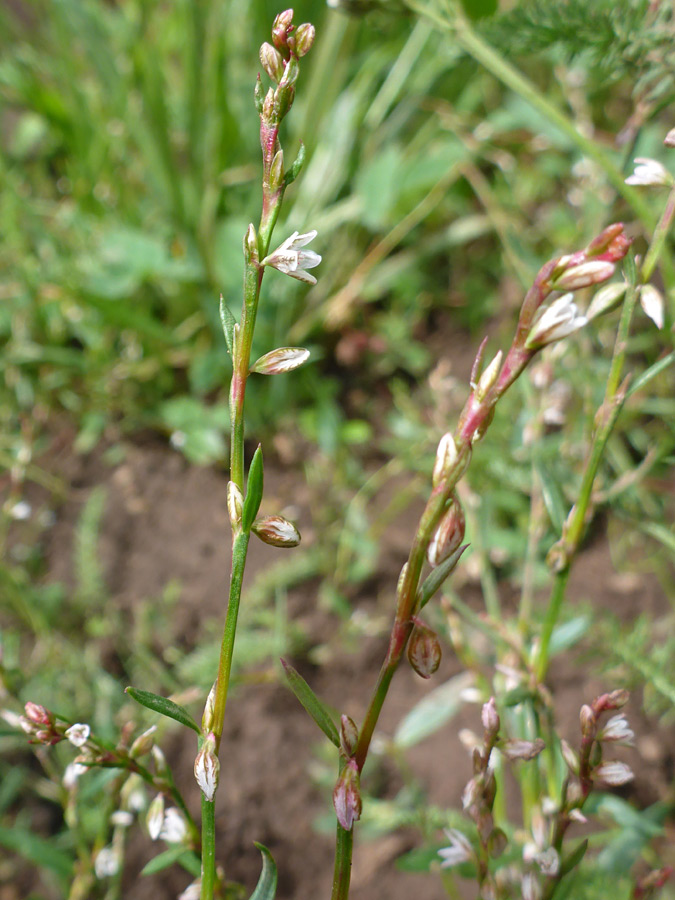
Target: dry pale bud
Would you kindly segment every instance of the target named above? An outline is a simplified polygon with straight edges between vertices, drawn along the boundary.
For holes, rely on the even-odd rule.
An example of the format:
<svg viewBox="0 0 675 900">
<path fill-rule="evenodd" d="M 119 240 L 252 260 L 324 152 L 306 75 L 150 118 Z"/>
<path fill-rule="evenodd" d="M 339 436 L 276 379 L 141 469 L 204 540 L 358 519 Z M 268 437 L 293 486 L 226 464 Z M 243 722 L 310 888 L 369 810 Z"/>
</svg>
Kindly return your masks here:
<svg viewBox="0 0 675 900">
<path fill-rule="evenodd" d="M 354 759 L 350 759 L 343 769 L 333 791 L 333 802 L 337 818 L 342 828 L 349 832 L 352 828 L 354 823 L 360 818 L 362 805 L 360 790 L 360 777 L 358 767 Z"/>
<path fill-rule="evenodd" d="M 243 503 L 243 496 L 241 490 L 235 482 L 229 481 L 227 488 L 227 499 L 228 513 L 231 525 L 233 529 L 238 530 L 241 526 Z"/>
<path fill-rule="evenodd" d="M 193 882 L 179 895 L 178 900 L 200 900 L 201 894 L 201 879 Z"/>
<path fill-rule="evenodd" d="M 78 748 L 82 747 L 88 740 L 90 733 L 90 727 L 88 724 L 80 723 L 76 723 L 71 726 L 65 731 L 65 735 L 72 745 Z"/>
<path fill-rule="evenodd" d="M 216 684 L 215 681 L 208 695 L 205 705 L 202 718 L 202 730 L 207 734 L 213 730 L 215 705 Z"/>
<path fill-rule="evenodd" d="M 296 527 L 289 521 L 283 517 L 279 516 L 269 516 L 258 519 L 253 523 L 252 530 L 262 541 L 272 546 L 283 548 L 291 548 L 297 546 L 301 540 L 300 534 Z"/>
<path fill-rule="evenodd" d="M 560 743 L 561 751 L 565 763 L 573 774 L 578 774 L 579 770 L 579 757 L 566 740 L 562 739 Z"/>
<path fill-rule="evenodd" d="M 269 187 L 272 192 L 276 192 L 283 186 L 284 178 L 284 157 L 283 150 L 280 149 L 275 155 L 270 168 L 269 179 Z"/>
<path fill-rule="evenodd" d="M 130 749 L 129 754 L 131 758 L 137 758 L 150 752 L 154 744 L 154 735 L 157 730 L 157 726 L 153 725 L 147 730 L 135 739 Z"/>
<path fill-rule="evenodd" d="M 465 519 L 463 509 L 455 496 L 449 508 L 444 514 L 427 549 L 427 560 L 432 567 L 437 567 L 460 547 L 465 533 Z"/>
<path fill-rule="evenodd" d="M 486 368 L 481 375 L 475 390 L 475 393 L 478 400 L 484 399 L 487 394 L 497 381 L 501 367 L 503 352 L 500 350 Z"/>
<path fill-rule="evenodd" d="M 568 814 L 570 820 L 581 824 L 586 824 L 588 820 L 584 814 L 578 809 L 572 809 Z"/>
<path fill-rule="evenodd" d="M 438 445 L 432 478 L 432 484 L 435 487 L 447 478 L 457 458 L 457 448 L 452 434 L 448 432 L 441 439 Z"/>
<path fill-rule="evenodd" d="M 304 364 L 310 356 L 310 352 L 304 348 L 292 347 L 284 347 L 269 352 L 258 359 L 251 367 L 250 371 L 267 375 L 279 374 L 294 370 Z"/>
<path fill-rule="evenodd" d="M 605 286 L 598 291 L 593 297 L 585 315 L 589 321 L 599 316 L 609 312 L 618 306 L 625 294 L 627 287 L 626 282 L 617 282 Z"/>
<path fill-rule="evenodd" d="M 128 827 L 132 825 L 134 818 L 132 813 L 127 810 L 121 810 L 121 809 L 113 812 L 110 817 L 110 823 L 116 827 Z"/>
<path fill-rule="evenodd" d="M 659 291 L 651 284 L 645 284 L 640 289 L 640 305 L 645 313 L 660 330 L 664 325 L 664 302 L 663 297 Z"/>
<path fill-rule="evenodd" d="M 594 738 L 597 730 L 597 720 L 592 708 L 585 703 L 580 710 L 580 724 L 582 735 L 586 738 Z"/>
<path fill-rule="evenodd" d="M 254 226 L 251 222 L 248 227 L 244 240 L 244 255 L 247 262 L 256 262 L 258 258 L 258 240 L 256 231 Z"/>
<path fill-rule="evenodd" d="M 473 848 L 468 838 L 458 829 L 450 828 L 443 831 L 450 842 L 449 846 L 439 850 L 438 855 L 442 858 L 441 868 L 449 868 L 464 862 L 471 860 L 474 856 Z"/>
<path fill-rule="evenodd" d="M 407 572 L 408 568 L 408 561 L 403 566 L 399 575 L 397 586 L 397 596 L 399 596 L 404 585 Z"/>
<path fill-rule="evenodd" d="M 340 738 L 341 749 L 348 758 L 352 757 L 356 748 L 359 734 L 358 729 L 353 719 L 344 713 L 341 717 Z"/>
<path fill-rule="evenodd" d="M 164 777 L 168 775 L 169 773 L 168 765 L 164 754 L 160 747 L 156 744 L 154 744 L 151 749 L 151 754 L 156 774 Z"/>
<path fill-rule="evenodd" d="M 602 283 L 612 277 L 615 271 L 614 263 L 606 260 L 594 259 L 566 269 L 556 282 L 554 286 L 557 290 L 572 291 Z"/>
<path fill-rule="evenodd" d="M 194 770 L 195 777 L 200 788 L 206 799 L 212 803 L 218 785 L 220 765 L 216 752 L 216 739 L 214 733 L 209 733 L 195 759 Z"/>
<path fill-rule="evenodd" d="M 491 697 L 489 701 L 483 705 L 481 717 L 483 726 L 486 732 L 493 738 L 497 735 L 500 727 L 500 719 L 497 712 L 495 698 Z"/>
<path fill-rule="evenodd" d="M 545 742 L 542 739 L 538 738 L 533 741 L 523 740 L 508 740 L 499 745 L 501 752 L 510 760 L 524 760 L 528 761 L 533 759 L 541 753 L 545 746 Z"/>
<path fill-rule="evenodd" d="M 158 794 L 150 804 L 146 816 L 146 824 L 150 838 L 154 841 L 159 838 L 162 828 L 164 820 L 164 812 L 165 806 L 163 794 Z"/>
<path fill-rule="evenodd" d="M 436 672 L 440 664 L 442 653 L 440 643 L 435 632 L 417 617 L 413 617 L 414 627 L 408 643 L 407 654 L 409 662 L 414 671 L 423 678 L 428 679 Z"/>
<path fill-rule="evenodd" d="M 634 774 L 628 765 L 619 761 L 608 761 L 602 763 L 594 772 L 595 778 L 600 781 L 609 786 L 621 786 L 633 780 Z"/>
<path fill-rule="evenodd" d="M 626 705 L 630 698 L 630 694 L 628 690 L 624 689 L 617 689 L 604 696 L 605 698 L 603 708 L 606 710 L 614 710 L 619 709 Z"/>
</svg>

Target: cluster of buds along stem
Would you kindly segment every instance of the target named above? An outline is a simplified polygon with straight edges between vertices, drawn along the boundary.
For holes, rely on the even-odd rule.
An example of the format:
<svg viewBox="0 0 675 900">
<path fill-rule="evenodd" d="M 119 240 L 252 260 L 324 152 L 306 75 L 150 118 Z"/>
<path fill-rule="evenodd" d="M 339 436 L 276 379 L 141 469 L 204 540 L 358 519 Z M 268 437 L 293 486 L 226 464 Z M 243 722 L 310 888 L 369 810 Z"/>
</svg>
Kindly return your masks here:
<svg viewBox="0 0 675 900">
<path fill-rule="evenodd" d="M 17 724 L 29 737 L 29 742 L 51 745 L 58 743 L 65 739 L 67 727 L 62 723 L 57 721 L 53 713 L 41 705 L 28 701 L 24 707 L 24 715 L 17 718 Z"/>
</svg>

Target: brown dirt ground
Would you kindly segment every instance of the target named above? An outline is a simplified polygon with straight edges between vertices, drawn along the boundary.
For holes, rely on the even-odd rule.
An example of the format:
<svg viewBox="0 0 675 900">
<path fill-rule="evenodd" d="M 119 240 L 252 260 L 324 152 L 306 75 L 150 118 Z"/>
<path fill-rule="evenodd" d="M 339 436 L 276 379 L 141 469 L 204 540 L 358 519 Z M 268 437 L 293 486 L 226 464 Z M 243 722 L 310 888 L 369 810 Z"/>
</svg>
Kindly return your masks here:
<svg viewBox="0 0 675 900">
<path fill-rule="evenodd" d="M 229 527 L 225 506 L 226 476 L 213 468 L 193 468 L 156 438 L 126 444 L 122 462 L 106 465 L 100 451 L 87 457 L 74 456 L 65 437 L 54 464 L 70 488 L 45 545 L 49 578 L 72 586 L 73 533 L 81 510 L 93 487 L 104 484 L 108 496 L 98 544 L 112 602 L 129 613 L 146 597 L 158 596 L 171 578 L 183 585 L 172 625 L 182 646 L 194 646 L 206 621 L 223 615 L 223 589 L 228 577 Z M 244 883 L 249 894 L 259 874 L 259 855 L 252 842 L 260 841 L 270 848 L 279 866 L 279 900 L 310 900 L 329 896 L 333 854 L 332 839 L 314 831 L 313 822 L 328 803 L 307 774 L 316 753 L 318 733 L 294 698 L 277 680 L 264 679 L 239 688 L 230 699 L 222 751 L 221 789 L 217 799 L 218 856 L 228 864 L 228 876 Z M 357 842 L 354 861 L 352 900 L 402 900 L 419 890 L 427 900 L 440 900 L 445 895 L 438 878 L 397 872 L 394 859 L 420 841 L 414 831 L 403 831 L 369 843 Z M 579 558 L 570 587 L 571 595 L 619 613 L 627 620 L 644 610 L 662 614 L 666 602 L 655 579 L 645 576 L 623 579 L 614 572 L 606 543 L 599 539 Z M 460 717 L 409 752 L 407 762 L 432 803 L 442 807 L 457 806 L 470 772 L 469 760 L 456 735 L 461 727 L 478 728 L 479 710 L 466 706 Z M 296 662 L 318 693 L 330 704 L 359 721 L 383 655 L 386 639 L 378 635 L 364 639 L 356 652 L 329 654 L 324 665 L 314 667 L 302 658 Z M 672 734 L 655 733 L 635 696 L 629 714 L 639 736 L 636 748 L 625 755 L 638 773 L 631 795 L 644 805 L 664 796 L 673 777 Z M 389 549 L 367 591 L 354 598 L 356 606 L 388 615 L 392 592 L 418 510 L 414 507 L 394 520 L 383 542 Z M 552 670 L 550 679 L 563 732 L 575 739 L 580 703 L 610 688 L 569 655 Z M 265 512 L 278 511 L 293 502 L 306 544 L 316 540 L 308 510 L 309 495 L 299 471 L 283 472 L 269 457 L 266 461 Z M 436 684 L 460 670 L 448 652 L 440 673 L 427 684 L 405 667 L 397 674 L 381 720 L 381 734 L 390 735 L 405 712 Z M 185 884 L 185 875 L 170 870 L 153 880 L 134 877 L 154 850 L 147 841 L 133 841 L 124 900 L 173 900 Z M 340 629 L 336 617 L 316 606 L 315 582 L 289 590 L 289 616 L 301 624 L 310 644 L 324 642 Z M 192 810 L 198 812 L 199 798 L 191 773 L 195 750 L 191 735 L 181 732 L 172 737 L 167 751 Z M 277 560 L 279 551 L 254 541 L 251 546 L 247 583 Z M 382 785 L 384 796 L 392 796 L 401 783 L 391 772 Z M 468 586 L 468 600 L 476 593 Z"/>
</svg>

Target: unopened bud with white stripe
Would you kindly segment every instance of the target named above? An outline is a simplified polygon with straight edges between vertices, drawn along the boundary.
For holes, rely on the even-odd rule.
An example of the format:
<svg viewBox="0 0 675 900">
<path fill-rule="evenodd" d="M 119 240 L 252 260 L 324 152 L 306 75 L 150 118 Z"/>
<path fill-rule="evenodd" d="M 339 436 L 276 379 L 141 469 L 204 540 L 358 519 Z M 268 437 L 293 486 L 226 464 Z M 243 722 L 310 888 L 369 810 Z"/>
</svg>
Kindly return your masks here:
<svg viewBox="0 0 675 900">
<path fill-rule="evenodd" d="M 220 765 L 216 752 L 216 734 L 210 733 L 204 742 L 195 760 L 194 773 L 198 784 L 207 801 L 213 801 L 218 784 Z"/>
<path fill-rule="evenodd" d="M 447 478 L 457 457 L 457 449 L 452 433 L 448 432 L 441 439 L 438 445 L 432 478 L 432 484 L 435 487 Z"/>
<path fill-rule="evenodd" d="M 289 521 L 281 516 L 274 515 L 261 518 L 255 521 L 252 527 L 252 531 L 264 542 L 272 546 L 284 548 L 289 548 L 297 546 L 301 540 L 300 534 L 296 527 Z"/>
</svg>

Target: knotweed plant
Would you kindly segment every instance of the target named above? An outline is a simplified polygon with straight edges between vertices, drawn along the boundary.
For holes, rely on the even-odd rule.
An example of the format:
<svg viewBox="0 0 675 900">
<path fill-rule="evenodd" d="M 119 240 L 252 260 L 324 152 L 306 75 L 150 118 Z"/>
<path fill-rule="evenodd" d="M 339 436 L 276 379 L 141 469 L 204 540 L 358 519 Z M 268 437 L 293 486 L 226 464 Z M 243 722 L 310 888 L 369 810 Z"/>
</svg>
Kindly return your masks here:
<svg viewBox="0 0 675 900">
<path fill-rule="evenodd" d="M 611 224 L 581 249 L 553 258 L 542 267 L 524 297 L 511 346 L 485 362 L 485 340 L 476 354 L 466 401 L 457 422 L 439 440 L 427 500 L 399 578 L 387 651 L 361 723 L 344 712 L 338 721 L 293 667 L 284 661 L 287 683 L 334 747 L 338 774 L 333 793 L 337 830 L 332 900 L 346 900 L 349 894 L 353 839 L 363 806 L 361 779 L 381 712 L 395 673 L 405 658 L 420 677 L 429 678 L 438 670 L 441 654 L 439 638 L 421 616 L 456 567 L 466 548 L 461 482 L 507 391 L 545 349 L 573 337 L 589 320 L 623 304 L 606 390 L 578 496 L 548 557 L 554 587 L 539 631 L 526 608 L 513 629 L 503 626 L 493 608 L 479 624 L 506 650 L 499 670 L 482 678 L 493 687 L 482 699 L 482 737 L 465 735 L 473 766 L 462 799 L 466 826 L 449 828 L 437 861 L 448 872 L 466 863 L 482 899 L 548 900 L 579 865 L 587 849 L 587 840 L 568 847 L 569 826 L 586 821 L 584 805 L 597 786 L 620 786 L 633 777 L 628 765 L 612 757 L 614 746 L 632 742 L 632 732 L 621 710 L 628 700 L 625 690 L 611 690 L 581 706 L 579 746 L 568 745 L 556 735 L 552 698 L 546 686 L 553 634 L 560 618 L 570 569 L 583 537 L 592 501 L 592 490 L 604 448 L 625 401 L 636 388 L 623 374 L 627 338 L 638 297 L 647 315 L 661 328 L 664 320 L 663 298 L 650 283 L 675 211 L 672 175 L 656 162 L 639 158 L 628 184 L 670 189 L 669 198 L 646 257 L 640 263 L 628 255 L 631 243 L 621 223 Z M 251 351 L 264 276 L 270 268 L 312 286 L 321 257 L 309 247 L 317 231 L 292 232 L 274 249 L 273 234 L 287 189 L 302 170 L 303 150 L 289 167 L 281 142 L 280 126 L 292 107 L 303 58 L 311 49 L 315 34 L 312 24 L 294 26 L 292 9 L 275 17 L 271 41 L 260 48 L 260 62 L 272 85 L 265 91 L 259 78 L 255 90 L 262 154 L 262 212 L 257 228 L 251 223 L 243 239 L 244 271 L 243 302 L 238 322 L 221 297 L 220 314 L 233 369 L 229 395 L 231 434 L 227 505 L 233 537 L 229 593 L 217 671 L 199 723 L 178 703 L 134 687 L 126 690 L 140 704 L 196 732 L 194 775 L 201 794 L 201 822 L 193 817 L 156 742 L 156 726 L 137 736 L 125 729 L 115 745 L 102 740 L 86 724 L 70 722 L 34 702 L 26 704 L 22 718 L 4 715 L 26 731 L 33 743 L 47 746 L 68 740 L 78 752 L 63 778 L 68 822 L 77 828 L 75 799 L 81 774 L 94 766 L 116 770 L 108 791 L 114 800 L 108 840 L 81 854 L 70 898 L 90 897 L 96 880 L 120 880 L 126 837 L 137 814 L 142 811 L 149 836 L 173 847 L 156 859 L 152 872 L 176 861 L 195 876 L 180 900 L 209 900 L 227 895 L 228 884 L 217 856 L 215 804 L 220 779 L 229 777 L 222 740 L 244 572 L 251 534 L 273 547 L 293 548 L 301 541 L 296 525 L 280 516 L 263 513 L 263 457 L 260 445 L 246 466 L 244 430 L 247 382 L 250 376 L 285 374 L 307 362 L 309 351 L 298 347 L 277 347 L 252 362 Z M 523 828 L 518 835 L 508 821 L 503 802 L 505 761 L 516 765 L 523 796 Z M 268 850 L 262 846 L 263 872 L 253 898 L 271 900 L 276 890 L 276 867 Z M 665 880 L 668 872 L 656 870 L 635 884 L 633 897 L 648 897 Z M 469 671 L 479 671 L 476 655 L 457 638 L 454 650 Z M 641 387 L 669 363 L 661 360 L 639 379 Z M 602 286 L 587 309 L 581 304 L 580 292 Z M 445 882 L 451 896 L 458 896 L 453 880 Z M 517 847 L 519 858 L 506 854 L 508 846 Z M 623 266 L 623 279 L 610 282 Z M 153 796 L 147 805 L 143 785 Z"/>
</svg>

